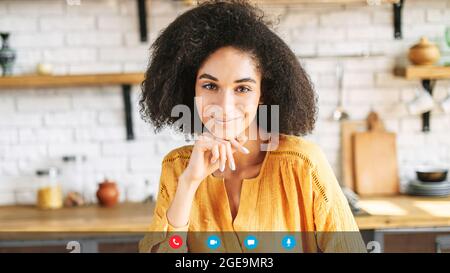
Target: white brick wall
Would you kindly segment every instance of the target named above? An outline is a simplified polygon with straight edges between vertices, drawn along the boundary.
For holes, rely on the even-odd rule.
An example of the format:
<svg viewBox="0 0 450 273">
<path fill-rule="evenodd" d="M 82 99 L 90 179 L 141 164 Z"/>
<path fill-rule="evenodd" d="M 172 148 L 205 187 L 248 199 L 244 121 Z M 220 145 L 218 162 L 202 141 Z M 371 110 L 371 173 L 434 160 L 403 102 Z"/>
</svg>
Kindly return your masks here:
<svg viewBox="0 0 450 273">
<path fill-rule="evenodd" d="M 400 116 L 392 109 L 413 99 L 420 85 L 419 81 L 407 81 L 392 75 L 392 69 L 397 61 L 404 61 L 407 49 L 423 35 L 442 43 L 445 27 L 450 24 L 450 0 L 407 0 L 403 12 L 403 24 L 404 40 L 393 40 L 392 6 L 384 4 L 379 6 L 322 4 L 306 4 L 291 6 L 270 5 L 266 7 L 267 13 L 279 19 L 275 29 L 299 57 L 313 81 L 319 96 L 319 119 L 314 133 L 306 138 L 317 142 L 324 150 L 337 175 L 340 176 L 339 124 L 329 119 L 337 103 L 336 55 L 369 53 L 380 55 L 363 58 L 340 58 L 344 66 L 345 105 L 353 119 L 365 118 L 371 108 L 379 110 L 387 128 L 398 134 L 398 152 L 402 181 L 413 176 L 414 165 L 428 162 L 450 165 L 450 115 L 445 115 L 438 108 L 432 115 L 430 134 L 421 133 L 421 118 L 417 116 Z M 182 139 L 175 140 L 167 130 L 155 135 L 149 126 L 140 120 L 137 108 L 138 86 L 133 88 L 135 142 L 125 142 L 124 114 L 120 86 L 0 91 L 0 204 L 34 203 L 36 185 L 33 173 L 38 168 L 61 164 L 60 156 L 70 154 L 81 154 L 89 156 L 84 171 L 84 180 L 81 190 L 89 201 L 95 201 L 95 190 L 100 179 L 105 176 L 118 181 L 122 200 L 140 201 L 157 190 L 162 157 L 171 149 L 186 144 Z M 180 3 L 162 0 L 150 1 L 148 7 L 149 43 L 140 43 L 135 1 L 119 0 L 81 1 L 81 5 L 69 5 L 64 0 L 30 1 L 0 1 L 0 31 L 11 31 L 11 45 L 18 51 L 15 74 L 34 72 L 37 63 L 42 61 L 52 63 L 56 74 L 105 73 L 143 71 L 147 64 L 150 43 L 155 40 L 160 30 L 165 27 L 179 14 L 189 8 Z M 450 81 L 438 81 L 434 96 L 437 101 L 443 100 L 450 91 Z"/>
</svg>

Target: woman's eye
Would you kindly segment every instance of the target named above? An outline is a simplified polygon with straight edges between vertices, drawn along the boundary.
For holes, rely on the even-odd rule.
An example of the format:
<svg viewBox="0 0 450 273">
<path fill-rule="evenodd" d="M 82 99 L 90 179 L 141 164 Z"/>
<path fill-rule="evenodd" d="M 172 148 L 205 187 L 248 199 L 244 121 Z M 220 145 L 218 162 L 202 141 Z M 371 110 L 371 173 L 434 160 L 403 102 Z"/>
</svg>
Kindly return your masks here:
<svg viewBox="0 0 450 273">
<path fill-rule="evenodd" d="M 237 88 L 237 92 L 242 93 L 246 93 L 251 91 L 250 89 L 244 86 L 241 86 Z"/>
<path fill-rule="evenodd" d="M 212 90 L 216 89 L 216 86 L 213 84 L 209 83 L 202 86 L 202 87 L 208 90 Z"/>
</svg>

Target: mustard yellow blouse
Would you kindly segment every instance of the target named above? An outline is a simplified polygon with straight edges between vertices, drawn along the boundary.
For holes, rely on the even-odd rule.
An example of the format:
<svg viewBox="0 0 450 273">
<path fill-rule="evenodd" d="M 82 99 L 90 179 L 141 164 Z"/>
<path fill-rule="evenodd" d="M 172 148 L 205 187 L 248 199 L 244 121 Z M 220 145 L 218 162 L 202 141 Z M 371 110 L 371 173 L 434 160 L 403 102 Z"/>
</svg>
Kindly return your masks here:
<svg viewBox="0 0 450 273">
<path fill-rule="evenodd" d="M 316 144 L 301 137 L 280 134 L 278 147 L 274 150 L 267 152 L 258 177 L 243 180 L 238 211 L 233 222 L 223 179 L 210 175 L 201 184 L 197 190 L 193 203 L 188 224 L 184 227 L 175 228 L 168 223 L 166 212 L 176 191 L 177 179 L 187 166 L 193 146 L 189 145 L 178 148 L 167 154 L 163 159 L 159 190 L 154 213 L 148 233 L 141 241 L 139 245 L 140 252 L 247 252 L 251 251 L 262 252 L 279 252 L 273 248 L 278 238 L 267 238 L 273 236 L 278 237 L 290 232 L 297 236 L 307 236 L 300 237 L 299 252 L 329 251 L 334 252 L 355 252 L 366 251 L 353 216 L 336 178 L 324 154 Z M 259 247 L 252 251 L 243 246 L 243 240 L 249 233 L 259 237 L 263 234 L 268 237 L 259 239 Z M 220 247 L 216 250 L 209 249 L 205 243 L 207 236 L 213 234 L 223 237 Z M 169 246 L 168 239 L 175 234 L 181 235 L 184 243 L 181 248 L 173 249 Z M 313 237 L 310 241 L 307 237 Z"/>
</svg>

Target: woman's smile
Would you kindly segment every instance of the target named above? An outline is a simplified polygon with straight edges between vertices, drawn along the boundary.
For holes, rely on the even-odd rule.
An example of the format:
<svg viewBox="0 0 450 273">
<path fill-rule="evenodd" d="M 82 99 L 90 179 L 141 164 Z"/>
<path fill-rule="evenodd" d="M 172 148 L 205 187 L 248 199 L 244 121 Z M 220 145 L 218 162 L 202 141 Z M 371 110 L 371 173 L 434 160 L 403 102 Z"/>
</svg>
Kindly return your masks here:
<svg viewBox="0 0 450 273">
<path fill-rule="evenodd" d="M 227 125 L 234 121 L 238 121 L 242 119 L 244 117 L 240 116 L 238 117 L 225 119 L 224 121 L 224 119 L 214 118 L 214 121 L 219 124 L 223 125 Z"/>
</svg>

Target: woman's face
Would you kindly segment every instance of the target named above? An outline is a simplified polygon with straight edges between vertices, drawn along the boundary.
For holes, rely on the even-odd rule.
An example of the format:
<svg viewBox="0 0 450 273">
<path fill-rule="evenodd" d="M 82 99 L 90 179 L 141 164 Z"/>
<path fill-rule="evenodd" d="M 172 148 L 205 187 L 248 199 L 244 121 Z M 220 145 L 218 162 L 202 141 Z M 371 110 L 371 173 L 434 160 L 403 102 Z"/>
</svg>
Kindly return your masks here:
<svg viewBox="0 0 450 273">
<path fill-rule="evenodd" d="M 249 54 L 241 51 L 232 47 L 223 47 L 216 51 L 207 58 L 200 68 L 197 75 L 195 87 L 196 105 L 201 117 L 201 121 L 210 132 L 217 137 L 228 140 L 236 137 L 246 130 L 255 119 L 261 95 L 261 75 L 256 66 L 255 62 Z"/>
</svg>

